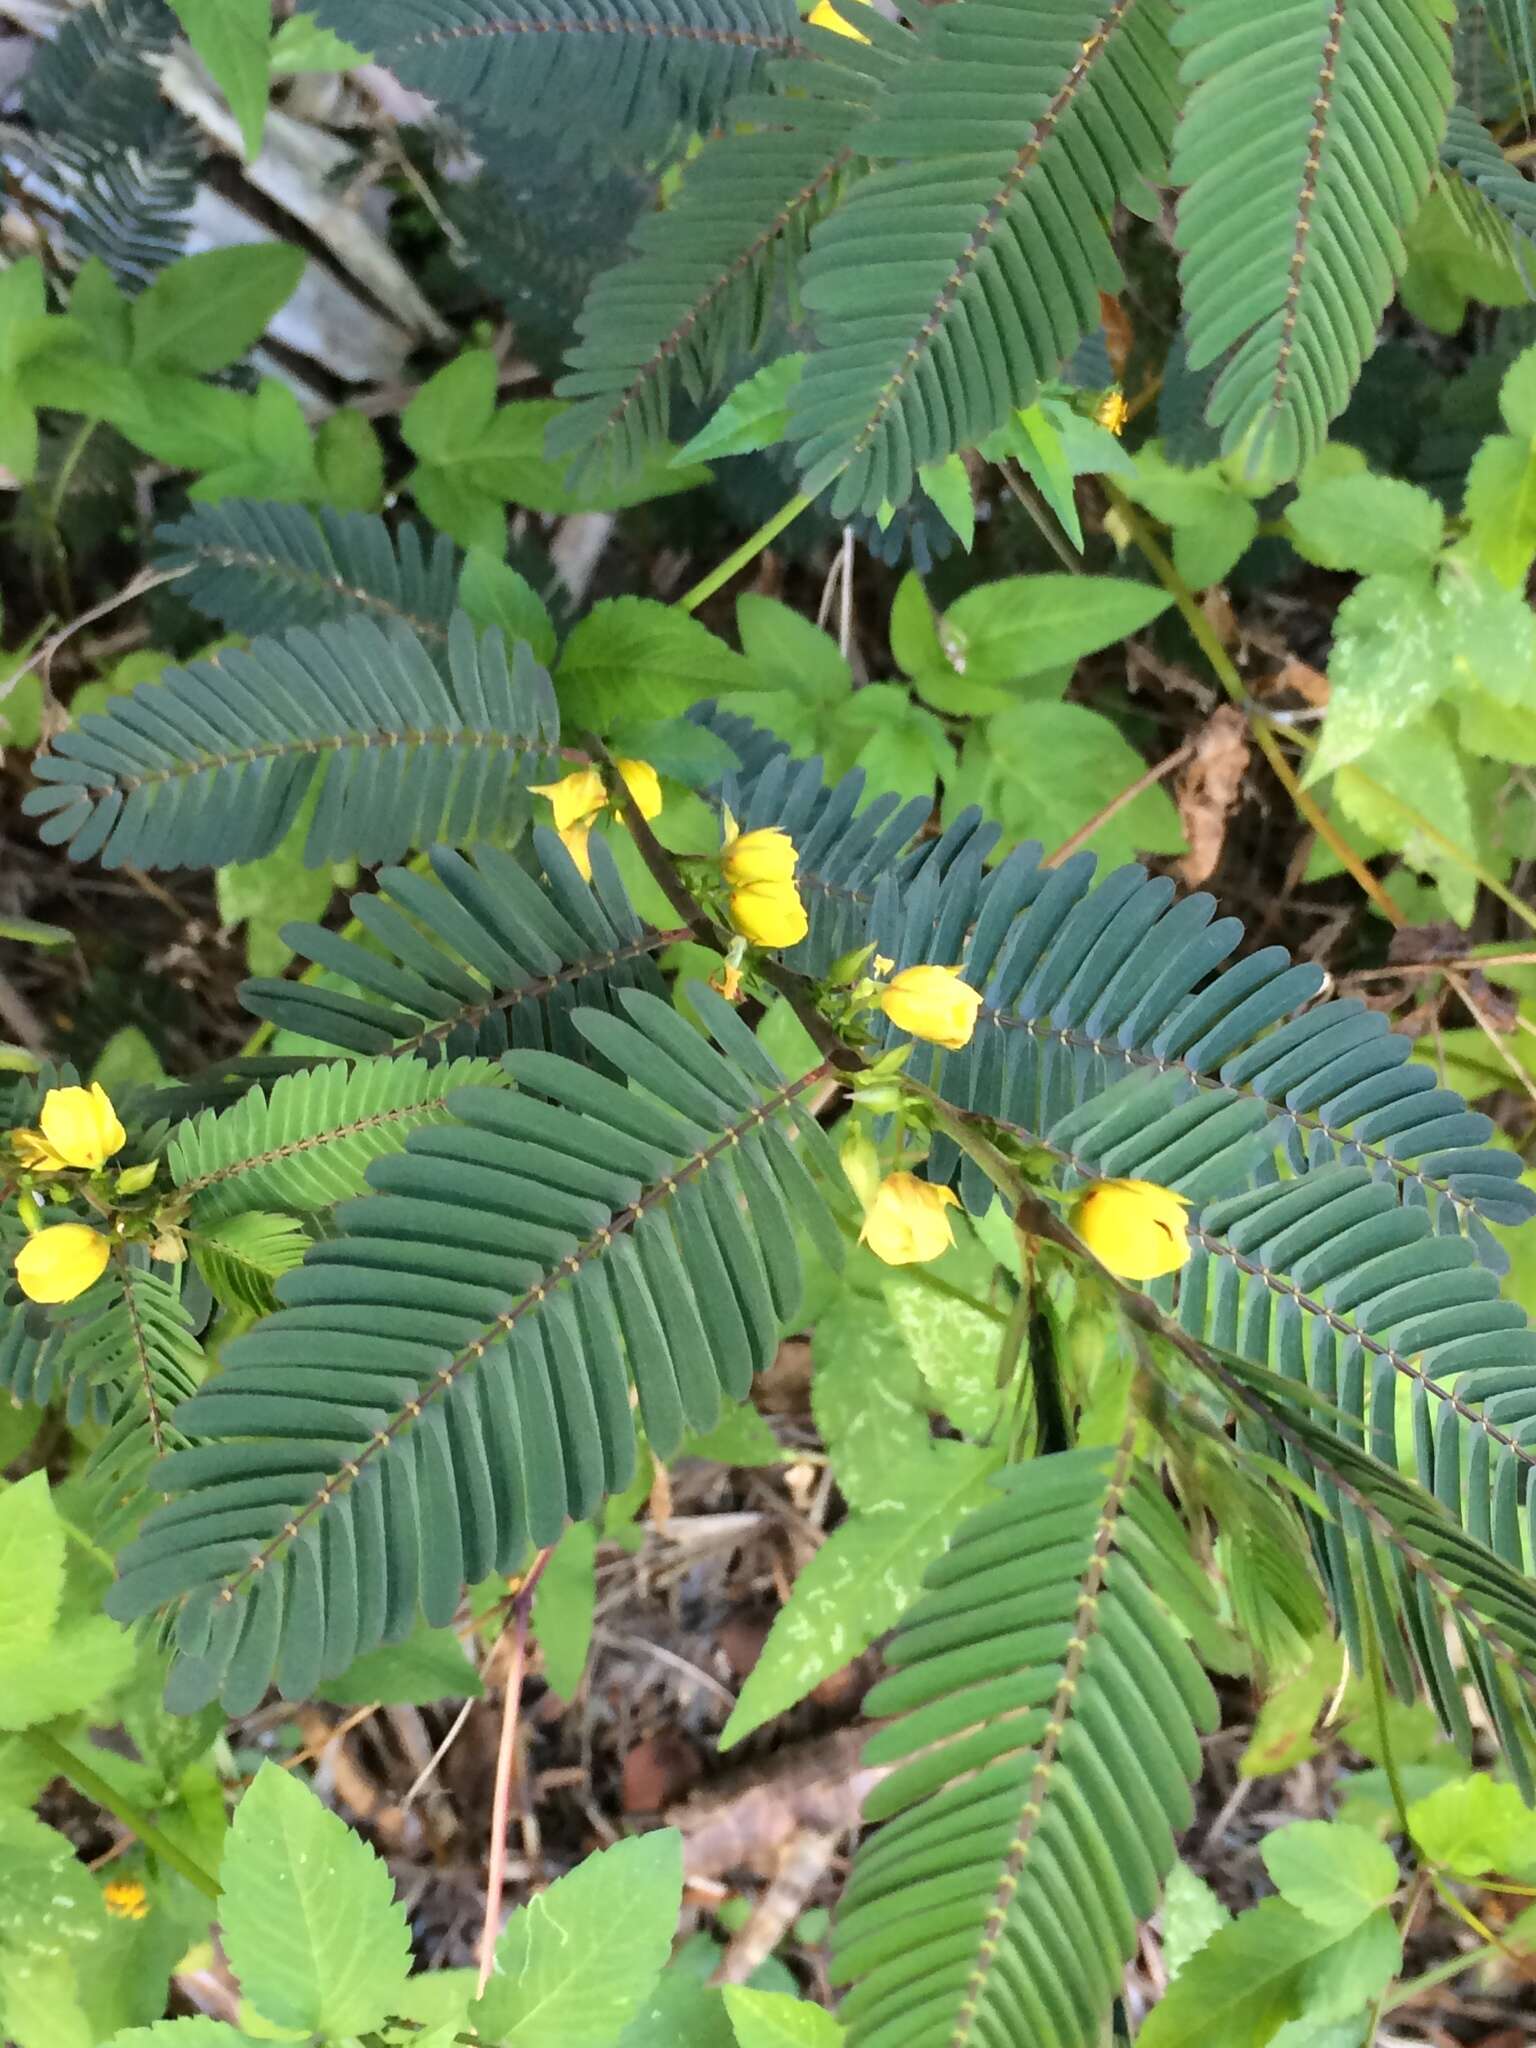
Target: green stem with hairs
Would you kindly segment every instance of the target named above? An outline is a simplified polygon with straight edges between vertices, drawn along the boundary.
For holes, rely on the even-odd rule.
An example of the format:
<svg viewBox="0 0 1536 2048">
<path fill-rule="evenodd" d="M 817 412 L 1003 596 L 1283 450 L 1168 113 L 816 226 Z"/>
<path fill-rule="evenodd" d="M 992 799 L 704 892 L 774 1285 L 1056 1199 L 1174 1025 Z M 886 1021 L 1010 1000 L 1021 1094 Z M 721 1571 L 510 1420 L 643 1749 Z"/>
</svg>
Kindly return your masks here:
<svg viewBox="0 0 1536 2048">
<path fill-rule="evenodd" d="M 220 1897 L 219 1883 L 163 1833 L 156 1824 L 91 1766 L 46 1729 L 33 1728 L 22 1738 L 51 1769 L 54 1774 L 65 1778 L 93 1802 L 111 1814 L 153 1854 L 216 1904 Z"/>
</svg>

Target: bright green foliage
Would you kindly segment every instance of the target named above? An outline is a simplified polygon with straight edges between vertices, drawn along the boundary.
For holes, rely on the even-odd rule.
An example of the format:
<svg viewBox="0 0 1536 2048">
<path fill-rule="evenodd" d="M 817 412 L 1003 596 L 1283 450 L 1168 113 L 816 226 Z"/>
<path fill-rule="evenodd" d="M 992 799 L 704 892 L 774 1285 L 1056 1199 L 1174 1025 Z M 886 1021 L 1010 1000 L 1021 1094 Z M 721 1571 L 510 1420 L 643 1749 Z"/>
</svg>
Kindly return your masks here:
<svg viewBox="0 0 1536 2048">
<path fill-rule="evenodd" d="M 788 1996 L 732 1985 L 725 1988 L 725 2001 L 739 2048 L 838 2048 L 845 2037 L 842 2027 L 824 2010 Z"/>
<path fill-rule="evenodd" d="M 224 1949 L 246 1997 L 266 2021 L 282 2028 L 349 2036 L 374 2028 L 400 2007 L 408 1971 L 409 1949 L 404 1915 L 395 1903 L 387 1869 L 375 1853 L 296 1776 L 268 1762 L 241 1799 L 226 1844 L 219 1913 Z"/>
<path fill-rule="evenodd" d="M 556 2040 L 566 2048 L 609 2048 L 651 1992 L 672 1947 L 682 1886 L 681 1840 L 668 1830 L 620 1843 L 591 1857 L 512 1916 L 497 1946 L 495 1972 L 470 2016 L 480 2035 L 515 2048 L 537 2048 Z"/>
<path fill-rule="evenodd" d="M 39 1472 L 0 1493 L 0 1566 L 8 1591 L 0 1639 L 7 1677 L 0 1703 L 0 1731 L 24 1729 L 81 1710 L 112 1690 L 126 1675 L 133 1657 L 131 1637 L 98 1614 L 81 1614 L 73 1603 L 65 1604 L 65 1536 L 43 1472 Z"/>
<path fill-rule="evenodd" d="M 1208 415 L 1253 473 L 1277 480 L 1292 475 L 1323 442 L 1329 421 L 1342 410 L 1404 263 L 1403 232 L 1430 183 L 1451 97 L 1450 51 L 1443 0 L 1279 0 L 1258 12 L 1227 0 L 1191 0 L 1174 31 L 1190 96 L 1172 168 L 1180 187 L 1179 238 L 1191 368 L 1200 369 L 1236 348 L 1213 388 Z"/>
<path fill-rule="evenodd" d="M 247 160 L 260 153 L 270 79 L 271 0 L 173 0 L 177 15 L 194 48 L 224 93 L 240 128 Z"/>
</svg>

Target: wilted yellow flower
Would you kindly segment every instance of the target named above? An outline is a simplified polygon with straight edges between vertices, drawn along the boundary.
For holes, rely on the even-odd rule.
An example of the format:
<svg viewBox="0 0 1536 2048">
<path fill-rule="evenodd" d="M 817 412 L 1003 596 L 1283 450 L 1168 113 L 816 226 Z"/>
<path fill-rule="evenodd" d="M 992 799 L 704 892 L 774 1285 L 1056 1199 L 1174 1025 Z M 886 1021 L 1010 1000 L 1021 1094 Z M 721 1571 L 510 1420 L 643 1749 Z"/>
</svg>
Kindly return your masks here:
<svg viewBox="0 0 1536 2048">
<path fill-rule="evenodd" d="M 794 876 L 798 860 L 798 853 L 790 836 L 780 828 L 768 827 L 732 836 L 722 850 L 722 871 L 728 884 L 737 888 L 763 883 L 787 882 Z"/>
<path fill-rule="evenodd" d="M 734 928 L 755 945 L 771 948 L 785 948 L 798 944 L 810 929 L 807 913 L 793 880 L 784 879 L 753 882 L 735 889 L 729 897 L 729 916 Z"/>
<path fill-rule="evenodd" d="M 126 1133 L 104 1088 L 97 1082 L 88 1088 L 76 1086 L 53 1089 L 46 1094 L 39 1116 L 40 1130 L 13 1130 L 10 1137 L 22 1165 L 36 1171 L 58 1171 L 68 1168 L 98 1169 L 126 1143 Z"/>
<path fill-rule="evenodd" d="M 607 800 L 601 774 L 590 766 L 571 773 L 551 785 L 531 785 L 532 793 L 546 795 L 552 803 L 555 828 L 562 833 L 573 825 L 591 822 L 603 808 Z"/>
<path fill-rule="evenodd" d="M 1188 1199 L 1156 1183 L 1131 1179 L 1114 1179 L 1093 1184 L 1078 1197 L 1069 1216 L 1071 1227 L 1106 1268 L 1125 1279 L 1144 1281 L 1179 1270 L 1190 1258 L 1186 1218 Z"/>
<path fill-rule="evenodd" d="M 894 1265 L 926 1262 L 942 1255 L 954 1245 L 952 1225 L 945 1211 L 958 1202 L 951 1189 L 928 1182 L 909 1172 L 897 1171 L 883 1178 L 867 1210 L 859 1238 L 884 1262 Z"/>
<path fill-rule="evenodd" d="M 829 29 L 833 32 L 865 44 L 869 44 L 869 38 L 850 24 L 838 13 L 829 0 L 818 0 L 818 4 L 806 18 L 811 24 Z"/>
<path fill-rule="evenodd" d="M 46 1227 L 27 1239 L 15 1256 L 15 1276 L 26 1297 L 43 1304 L 67 1303 L 87 1291 L 103 1273 L 110 1258 L 109 1242 L 101 1233 L 84 1224 L 69 1223 Z"/>
<path fill-rule="evenodd" d="M 110 1881 L 103 1887 L 103 1900 L 107 1913 L 113 1917 L 140 1922 L 147 1917 L 150 1909 L 146 1888 L 139 1880 L 126 1878 L 118 1878 Z"/>
<path fill-rule="evenodd" d="M 1129 416 L 1129 407 L 1122 390 L 1116 387 L 1104 394 L 1095 409 L 1093 416 L 1096 422 L 1117 437 L 1122 435 Z"/>
<path fill-rule="evenodd" d="M 917 1038 L 957 1051 L 970 1042 L 982 1001 L 980 993 L 962 980 L 958 969 L 935 964 L 919 964 L 897 973 L 880 995 L 880 1007 L 893 1024 Z"/>
<path fill-rule="evenodd" d="M 620 758 L 615 761 L 615 767 L 619 776 L 643 819 L 650 821 L 659 815 L 663 807 L 662 793 L 658 776 L 651 764 L 642 760 Z"/>
</svg>

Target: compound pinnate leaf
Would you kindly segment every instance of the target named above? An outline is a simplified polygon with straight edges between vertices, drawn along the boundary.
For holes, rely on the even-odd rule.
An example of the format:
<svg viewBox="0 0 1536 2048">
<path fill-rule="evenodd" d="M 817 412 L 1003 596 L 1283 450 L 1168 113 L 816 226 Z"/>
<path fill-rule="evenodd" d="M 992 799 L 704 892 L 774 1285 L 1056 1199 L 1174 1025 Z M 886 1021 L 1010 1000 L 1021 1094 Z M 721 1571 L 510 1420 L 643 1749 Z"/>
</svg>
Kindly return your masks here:
<svg viewBox="0 0 1536 2048">
<path fill-rule="evenodd" d="M 588 1859 L 512 1915 L 497 1947 L 496 1971 L 470 2017 L 481 2038 L 512 2048 L 541 2048 L 558 2041 L 562 2048 L 609 2048 L 651 1992 L 668 1957 L 676 1929 L 682 1882 L 681 1840 L 675 1831 L 668 1830 L 620 1842 Z"/>
<path fill-rule="evenodd" d="M 354 2035 L 377 2027 L 400 2006 L 409 1972 L 409 1934 L 386 1868 L 370 1848 L 293 1774 L 267 1762 L 237 1807 L 222 1866 L 220 1919 L 225 1950 L 246 1996 L 265 2020 L 277 2026 L 338 2035 Z"/>
</svg>

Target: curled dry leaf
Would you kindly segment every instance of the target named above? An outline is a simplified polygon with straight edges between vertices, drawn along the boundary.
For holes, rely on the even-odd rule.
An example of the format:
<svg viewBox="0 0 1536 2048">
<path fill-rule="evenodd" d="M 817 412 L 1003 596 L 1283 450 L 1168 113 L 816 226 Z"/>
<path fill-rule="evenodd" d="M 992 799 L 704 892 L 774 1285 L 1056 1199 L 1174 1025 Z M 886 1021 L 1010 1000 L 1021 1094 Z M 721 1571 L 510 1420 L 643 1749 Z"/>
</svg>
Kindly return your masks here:
<svg viewBox="0 0 1536 2048">
<path fill-rule="evenodd" d="M 1222 854 L 1229 817 L 1237 802 L 1251 753 L 1245 718 L 1233 705 L 1218 706 L 1195 739 L 1193 758 L 1177 789 L 1178 807 L 1190 850 L 1180 866 L 1180 877 L 1187 886 L 1199 886 L 1213 874 Z"/>
</svg>

